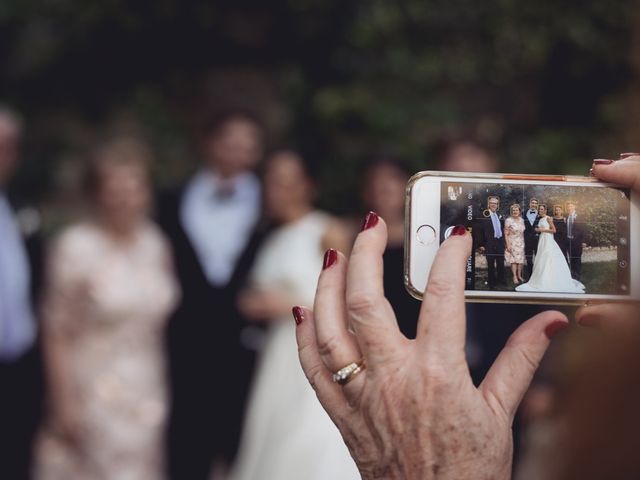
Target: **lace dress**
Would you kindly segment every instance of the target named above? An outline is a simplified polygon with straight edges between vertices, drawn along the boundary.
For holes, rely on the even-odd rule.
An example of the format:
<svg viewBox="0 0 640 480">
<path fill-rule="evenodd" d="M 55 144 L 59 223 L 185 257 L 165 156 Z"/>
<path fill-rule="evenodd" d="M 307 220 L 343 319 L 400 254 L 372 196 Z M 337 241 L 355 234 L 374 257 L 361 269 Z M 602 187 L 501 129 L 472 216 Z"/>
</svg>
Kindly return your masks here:
<svg viewBox="0 0 640 480">
<path fill-rule="evenodd" d="M 521 218 L 514 219 L 513 217 L 509 217 L 505 220 L 504 231 L 505 239 L 507 250 L 505 250 L 505 258 L 508 263 L 525 264 L 525 246 L 524 237 L 525 227 L 524 220 Z"/>
<path fill-rule="evenodd" d="M 265 346 L 262 352 L 251 395 L 239 452 L 234 470 L 231 475 L 231 480 L 354 480 L 360 478 L 356 467 L 337 429 L 318 401 L 299 364 L 295 334 L 295 323 L 289 314 L 270 324 Z M 254 287 L 278 288 L 290 295 L 292 305 L 313 305 L 317 279 L 322 267 L 323 252 L 321 243 L 330 218 L 321 212 L 312 212 L 301 219 L 278 229 L 267 239 L 258 255 L 251 279 Z"/>
<path fill-rule="evenodd" d="M 165 321 L 177 298 L 178 293 L 172 272 L 168 249 L 159 231 L 149 223 L 141 226 L 134 241 L 129 244 L 119 244 L 108 238 L 102 230 L 91 224 L 81 224 L 70 228 L 62 234 L 51 254 L 50 274 L 43 311 L 44 333 L 54 331 L 69 338 L 70 369 L 64 372 L 78 401 L 73 406 L 79 426 L 80 448 L 71 448 L 46 426 L 41 433 L 37 448 L 34 477 L 39 480 L 157 480 L 165 477 L 163 443 L 167 398 L 163 341 Z"/>
</svg>

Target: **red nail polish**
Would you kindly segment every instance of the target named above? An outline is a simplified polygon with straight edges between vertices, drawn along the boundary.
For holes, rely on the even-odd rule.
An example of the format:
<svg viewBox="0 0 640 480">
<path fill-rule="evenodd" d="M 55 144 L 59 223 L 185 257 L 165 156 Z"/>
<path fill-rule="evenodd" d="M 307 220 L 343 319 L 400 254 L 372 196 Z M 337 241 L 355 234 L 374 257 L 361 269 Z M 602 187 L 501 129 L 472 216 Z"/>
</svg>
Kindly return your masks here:
<svg viewBox="0 0 640 480">
<path fill-rule="evenodd" d="M 457 236 L 465 235 L 467 231 L 466 227 L 462 225 L 456 225 L 451 232 L 451 235 L 454 236 L 454 235 Z"/>
<path fill-rule="evenodd" d="M 378 216 L 375 212 L 371 211 L 366 215 L 361 230 L 362 231 L 369 229 L 377 225 L 379 220 Z"/>
<path fill-rule="evenodd" d="M 609 165 L 613 163 L 614 161 L 610 159 L 594 159 L 593 162 L 594 165 Z"/>
<path fill-rule="evenodd" d="M 333 249 L 328 249 L 330 250 L 327 250 L 324 257 L 323 266 L 323 270 L 327 268 L 328 268 L 336 263 L 338 258 L 337 251 Z"/>
<path fill-rule="evenodd" d="M 292 312 L 296 325 L 300 325 L 304 318 L 304 312 L 302 308 L 298 306 L 295 306 L 292 308 Z"/>
<path fill-rule="evenodd" d="M 550 340 L 561 331 L 565 329 L 569 326 L 569 322 L 558 320 L 548 325 L 545 329 L 545 334 Z"/>
<path fill-rule="evenodd" d="M 632 152 L 629 152 L 625 153 L 620 153 L 620 159 L 623 159 L 634 156 L 640 156 L 640 153 Z"/>
</svg>

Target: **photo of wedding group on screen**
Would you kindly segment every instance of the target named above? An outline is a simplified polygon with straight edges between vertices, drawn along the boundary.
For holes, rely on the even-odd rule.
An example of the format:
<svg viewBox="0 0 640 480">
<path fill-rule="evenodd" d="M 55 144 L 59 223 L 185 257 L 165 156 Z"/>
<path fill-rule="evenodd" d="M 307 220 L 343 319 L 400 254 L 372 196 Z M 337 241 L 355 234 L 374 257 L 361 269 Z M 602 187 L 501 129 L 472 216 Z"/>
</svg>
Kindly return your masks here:
<svg viewBox="0 0 640 480">
<path fill-rule="evenodd" d="M 531 293 L 604 294 L 628 295 L 629 265 L 629 201 L 628 192 L 614 188 L 572 187 L 544 185 L 445 183 L 442 188 L 441 229 L 443 242 L 453 225 L 465 224 L 473 236 L 473 252 L 467 274 L 466 290 L 514 291 Z"/>
</svg>

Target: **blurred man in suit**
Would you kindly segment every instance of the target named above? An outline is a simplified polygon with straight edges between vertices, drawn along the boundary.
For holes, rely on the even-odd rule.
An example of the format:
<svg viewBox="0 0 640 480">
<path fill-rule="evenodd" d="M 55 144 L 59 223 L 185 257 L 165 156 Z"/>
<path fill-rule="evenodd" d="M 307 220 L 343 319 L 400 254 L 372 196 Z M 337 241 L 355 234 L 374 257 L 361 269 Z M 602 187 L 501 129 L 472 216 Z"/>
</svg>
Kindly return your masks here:
<svg viewBox="0 0 640 480">
<path fill-rule="evenodd" d="M 183 299 L 169 324 L 168 343 L 172 392 L 172 405 L 169 424 L 169 468 L 173 480 L 204 480 L 209 478 L 212 462 L 227 464 L 233 460 L 237 448 L 248 387 L 253 367 L 254 352 L 251 348 L 251 330 L 241 316 L 236 306 L 236 297 L 243 284 L 263 235 L 258 225 L 261 214 L 261 198 L 260 183 L 253 171 L 264 154 L 264 131 L 258 119 L 249 112 L 232 110 L 215 117 L 206 127 L 202 144 L 203 161 L 199 170 L 180 188 L 161 197 L 159 205 L 159 222 L 169 237 L 172 245 L 183 294 Z"/>
<path fill-rule="evenodd" d="M 38 345 L 35 301 L 40 287 L 42 259 L 39 237 L 34 232 L 36 226 L 31 220 L 30 225 L 19 225 L 14 204 L 7 191 L 9 181 L 18 162 L 22 128 L 20 118 L 10 110 L 0 106 L 0 453 L 0 477 L 13 480 L 29 479 L 32 443 L 41 415 L 42 381 L 41 357 Z"/>
</svg>

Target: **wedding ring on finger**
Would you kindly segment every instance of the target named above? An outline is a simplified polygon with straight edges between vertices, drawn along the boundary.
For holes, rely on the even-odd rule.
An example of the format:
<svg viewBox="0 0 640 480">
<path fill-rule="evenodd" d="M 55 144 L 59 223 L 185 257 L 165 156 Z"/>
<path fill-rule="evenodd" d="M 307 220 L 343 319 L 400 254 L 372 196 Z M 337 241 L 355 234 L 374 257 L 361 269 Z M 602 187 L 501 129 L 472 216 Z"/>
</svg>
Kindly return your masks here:
<svg viewBox="0 0 640 480">
<path fill-rule="evenodd" d="M 359 373 L 365 369 L 364 359 L 360 359 L 358 362 L 354 362 L 342 368 L 332 375 L 333 381 L 343 386 L 347 384 Z"/>
</svg>

